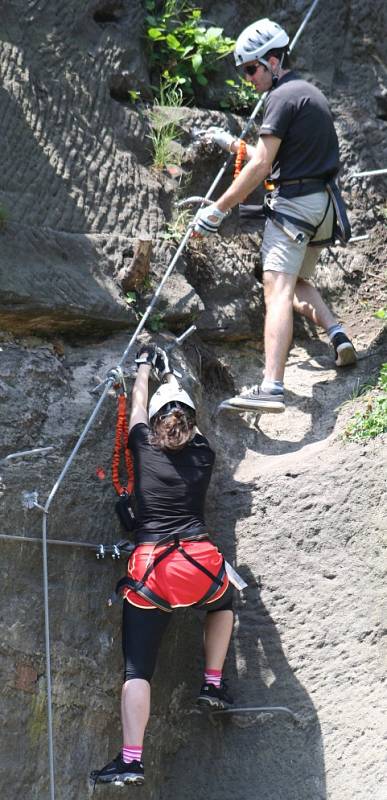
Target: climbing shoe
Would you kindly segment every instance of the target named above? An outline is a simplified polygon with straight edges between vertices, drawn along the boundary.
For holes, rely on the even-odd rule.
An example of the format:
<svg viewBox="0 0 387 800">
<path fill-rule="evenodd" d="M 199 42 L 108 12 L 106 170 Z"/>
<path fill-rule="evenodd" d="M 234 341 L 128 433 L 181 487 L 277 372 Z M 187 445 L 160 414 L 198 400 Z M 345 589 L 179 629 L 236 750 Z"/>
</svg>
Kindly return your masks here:
<svg viewBox="0 0 387 800">
<path fill-rule="evenodd" d="M 269 392 L 263 391 L 257 387 L 253 387 L 249 391 L 226 400 L 220 405 L 219 410 L 226 409 L 232 409 L 244 411 L 249 411 L 261 413 L 280 413 L 285 410 L 284 395 L 282 389 L 274 390 Z"/>
<path fill-rule="evenodd" d="M 214 684 L 208 683 L 204 683 L 201 688 L 200 693 L 197 699 L 197 703 L 200 707 L 209 709 L 210 710 L 220 710 L 229 708 L 234 702 L 231 696 L 224 680 L 221 681 L 221 685 L 218 689 Z"/>
<path fill-rule="evenodd" d="M 132 785 L 142 785 L 144 782 L 144 767 L 142 761 L 133 760 L 129 763 L 124 763 L 120 752 L 115 759 L 110 762 L 100 770 L 95 770 L 90 773 L 90 777 L 94 784 L 100 783 L 107 784 L 112 784 L 117 786 Z"/>
<path fill-rule="evenodd" d="M 335 352 L 335 362 L 337 366 L 341 367 L 355 364 L 357 360 L 356 352 L 349 338 L 342 332 L 338 332 L 333 337 L 331 341 Z"/>
</svg>

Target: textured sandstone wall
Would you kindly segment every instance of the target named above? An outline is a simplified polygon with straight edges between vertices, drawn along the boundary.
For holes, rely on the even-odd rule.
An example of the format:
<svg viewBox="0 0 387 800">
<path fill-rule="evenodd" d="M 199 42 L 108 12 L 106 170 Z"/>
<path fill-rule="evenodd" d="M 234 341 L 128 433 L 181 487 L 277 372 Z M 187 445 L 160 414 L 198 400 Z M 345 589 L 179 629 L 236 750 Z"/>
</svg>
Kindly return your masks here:
<svg viewBox="0 0 387 800">
<path fill-rule="evenodd" d="M 378 335 L 371 313 L 381 303 L 385 181 L 345 184 L 355 234 L 372 233 L 371 243 L 344 251 L 337 248 L 322 257 L 318 277 L 331 301 L 348 322 L 362 356 L 356 371 L 337 376 L 324 340 L 299 322 L 287 372 L 290 407 L 281 419 L 214 416 L 217 403 L 235 388 L 257 381 L 262 369 L 262 289 L 259 281 L 259 236 L 231 236 L 239 230 L 235 214 L 221 240 L 186 250 L 159 304 L 168 330 L 181 330 L 194 318 L 200 332 L 177 357 L 202 411 L 201 427 L 210 434 L 217 451 L 217 464 L 209 500 L 209 522 L 231 561 L 237 563 L 249 586 L 238 602 L 235 634 L 226 669 L 241 704 L 287 705 L 299 716 L 301 725 L 269 717 L 211 725 L 192 706 L 201 675 L 200 618 L 181 611 L 166 638 L 154 683 L 154 703 L 145 752 L 147 776 L 143 799 L 242 797 L 283 800 L 381 800 L 385 795 L 381 774 L 383 686 L 386 659 L 383 578 L 385 442 L 344 446 L 340 437 L 344 416 L 339 410 L 358 383 L 368 382 L 385 358 L 385 336 Z M 149 99 L 149 76 L 140 36 L 144 11 L 139 0 L 65 0 L 12 0 L 0 17 L 0 97 L 1 165 L 0 204 L 8 211 L 8 223 L 0 232 L 0 458 L 22 448 L 52 444 L 56 449 L 46 458 L 0 465 L 1 533 L 41 535 L 41 512 L 22 509 L 22 492 L 36 490 L 44 502 L 96 401 L 90 390 L 120 358 L 136 320 L 117 282 L 117 271 L 130 264 L 138 235 L 151 236 L 154 250 L 150 277 L 154 289 L 174 250 L 165 235 L 179 181 L 152 169 L 146 109 L 132 107 L 124 100 L 126 88 L 140 88 Z M 49 549 L 54 722 L 58 798 L 78 800 L 91 796 L 87 773 L 115 754 L 120 744 L 118 708 L 121 674 L 119 607 L 108 610 L 105 601 L 125 565 L 108 560 L 101 563 L 88 550 Z M 2 585 L 0 654 L 3 670 L 1 713 L 2 734 L 0 791 L 5 800 L 48 798 L 43 607 L 40 546 L 1 541 Z M 297 48 L 297 63 L 329 94 L 340 135 L 345 177 L 356 167 L 379 167 L 386 162 L 385 5 L 354 2 L 323 2 Z M 112 510 L 114 495 L 109 478 L 115 404 L 109 397 L 56 498 L 49 519 L 49 537 L 113 543 L 123 537 Z M 223 157 L 192 146 L 191 130 L 206 120 L 240 129 L 241 119 L 212 110 L 185 109 L 182 122 L 183 172 L 192 176 L 183 193 L 202 194 Z M 205 15 L 232 35 L 257 16 L 271 14 L 294 33 L 309 3 L 219 3 L 203 4 Z M 143 290 L 138 304 L 146 304 L 152 290 Z M 110 798 L 117 791 L 98 789 L 95 794 Z M 95 473 L 100 466 L 108 473 L 103 481 Z M 9 781 L 9 764 L 20 764 Z"/>
</svg>

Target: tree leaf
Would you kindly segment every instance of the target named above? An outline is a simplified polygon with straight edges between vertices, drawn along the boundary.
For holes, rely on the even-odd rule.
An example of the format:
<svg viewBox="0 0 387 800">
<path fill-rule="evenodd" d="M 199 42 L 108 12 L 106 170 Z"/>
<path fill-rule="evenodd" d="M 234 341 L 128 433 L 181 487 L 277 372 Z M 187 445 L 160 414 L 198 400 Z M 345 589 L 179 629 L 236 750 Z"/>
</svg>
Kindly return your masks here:
<svg viewBox="0 0 387 800">
<path fill-rule="evenodd" d="M 173 35 L 175 34 L 168 34 L 167 38 L 166 36 L 166 41 L 169 47 L 174 50 L 179 52 L 182 48 L 182 46 L 179 40 Z"/>
<path fill-rule="evenodd" d="M 206 30 L 206 39 L 208 40 L 218 38 L 222 35 L 223 29 L 219 27 L 211 27 Z"/>
<path fill-rule="evenodd" d="M 202 55 L 199 53 L 195 53 L 192 58 L 192 63 L 193 69 L 194 69 L 196 73 L 200 68 L 202 64 L 203 60 Z"/>
<path fill-rule="evenodd" d="M 165 38 L 161 29 L 159 28 L 152 27 L 147 30 L 147 34 L 149 38 L 156 40 L 156 39 Z"/>
</svg>

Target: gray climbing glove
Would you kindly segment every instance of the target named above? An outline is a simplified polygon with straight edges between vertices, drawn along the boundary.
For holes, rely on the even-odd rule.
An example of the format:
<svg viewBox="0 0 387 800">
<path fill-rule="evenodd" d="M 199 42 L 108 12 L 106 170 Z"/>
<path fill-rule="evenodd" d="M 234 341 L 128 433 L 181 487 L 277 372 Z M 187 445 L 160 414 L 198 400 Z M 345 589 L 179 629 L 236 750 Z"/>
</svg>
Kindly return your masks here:
<svg viewBox="0 0 387 800">
<path fill-rule="evenodd" d="M 212 204 L 199 210 L 194 221 L 195 222 L 192 235 L 194 236 L 208 236 L 211 234 L 218 232 L 221 223 L 228 214 L 230 212 L 223 212 L 217 208 L 216 204 Z"/>
<path fill-rule="evenodd" d="M 153 345 L 143 345 L 137 353 L 136 356 L 135 361 L 137 368 L 143 364 L 147 364 L 152 367 L 154 367 L 156 361 L 157 355 L 157 348 Z"/>
<path fill-rule="evenodd" d="M 206 144 L 214 143 L 227 152 L 231 152 L 231 146 L 234 141 L 237 141 L 237 137 L 234 136 L 227 131 L 220 127 L 214 126 L 207 129 L 199 131 L 198 135 L 200 136 L 202 142 Z"/>
<path fill-rule="evenodd" d="M 168 356 L 165 350 L 158 346 L 155 348 L 156 352 L 156 357 L 153 366 L 153 370 L 157 378 L 158 378 L 161 382 L 168 373 L 173 373 L 173 369 L 170 367 Z"/>
</svg>

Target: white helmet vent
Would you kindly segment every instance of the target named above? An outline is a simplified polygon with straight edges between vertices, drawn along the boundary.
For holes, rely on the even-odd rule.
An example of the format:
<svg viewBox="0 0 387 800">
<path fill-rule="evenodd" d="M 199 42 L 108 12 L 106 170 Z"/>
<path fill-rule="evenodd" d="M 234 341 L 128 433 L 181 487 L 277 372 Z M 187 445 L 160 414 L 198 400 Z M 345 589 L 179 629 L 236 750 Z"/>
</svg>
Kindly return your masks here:
<svg viewBox="0 0 387 800">
<path fill-rule="evenodd" d="M 243 65 L 244 63 L 262 58 L 272 49 L 280 49 L 287 46 L 289 42 L 289 37 L 285 31 L 281 26 L 265 17 L 250 25 L 241 33 L 236 42 L 234 53 L 235 61 L 237 66 Z"/>
</svg>

